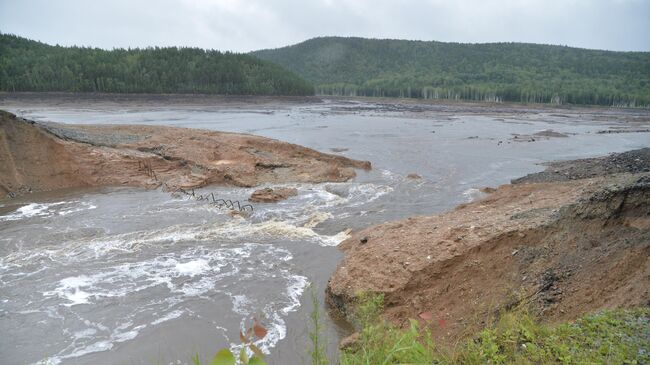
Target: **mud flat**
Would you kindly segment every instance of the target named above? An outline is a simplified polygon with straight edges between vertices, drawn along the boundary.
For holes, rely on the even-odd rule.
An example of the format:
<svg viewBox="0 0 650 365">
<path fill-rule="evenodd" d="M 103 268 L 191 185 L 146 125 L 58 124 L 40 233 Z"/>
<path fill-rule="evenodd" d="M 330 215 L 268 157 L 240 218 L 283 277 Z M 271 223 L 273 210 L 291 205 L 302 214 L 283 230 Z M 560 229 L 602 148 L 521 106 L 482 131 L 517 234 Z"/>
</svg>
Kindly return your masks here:
<svg viewBox="0 0 650 365">
<path fill-rule="evenodd" d="M 650 147 L 639 150 L 598 158 L 552 164 L 547 171 L 518 180 L 517 184 L 503 185 L 483 199 L 459 206 L 452 211 L 435 216 L 419 217 L 379 225 L 359 231 L 340 245 L 346 256 L 331 277 L 326 292 L 327 299 L 333 309 L 349 319 L 353 316 L 355 296 L 362 292 L 384 293 L 386 305 L 384 316 L 397 324 L 408 325 L 408 318 L 431 318 L 432 333 L 439 340 L 452 342 L 504 309 L 523 303 L 537 310 L 549 322 L 571 320 L 584 313 L 606 308 L 645 306 L 650 304 Z"/>
<path fill-rule="evenodd" d="M 37 123 L 0 110 L 0 198 L 32 192 L 84 186 L 135 186 L 154 188 L 162 186 L 172 188 L 192 188 L 215 184 L 249 187 L 269 183 L 304 182 L 341 182 L 355 177 L 355 169 L 370 169 L 370 163 L 322 153 L 297 145 L 251 135 L 159 126 L 117 125 L 66 125 L 54 123 Z"/>
</svg>

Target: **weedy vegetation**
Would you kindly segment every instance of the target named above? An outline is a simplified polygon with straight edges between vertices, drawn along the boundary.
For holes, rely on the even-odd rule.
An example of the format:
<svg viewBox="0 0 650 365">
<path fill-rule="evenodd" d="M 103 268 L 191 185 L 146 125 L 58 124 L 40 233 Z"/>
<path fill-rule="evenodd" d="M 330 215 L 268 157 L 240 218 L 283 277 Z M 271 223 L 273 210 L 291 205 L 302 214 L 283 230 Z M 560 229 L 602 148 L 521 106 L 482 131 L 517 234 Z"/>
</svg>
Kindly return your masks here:
<svg viewBox="0 0 650 365">
<path fill-rule="evenodd" d="M 650 308 L 607 310 L 584 316 L 571 323 L 555 325 L 542 323 L 525 308 L 518 308 L 502 313 L 485 328 L 466 340 L 454 346 L 434 343 L 429 316 L 420 316 L 420 320 L 411 319 L 406 329 L 398 327 L 380 318 L 384 300 L 382 295 L 362 294 L 357 300 L 355 325 L 360 328 L 358 341 L 341 351 L 338 363 L 327 358 L 323 336 L 322 312 L 316 295 L 312 293 L 314 309 L 310 315 L 311 325 L 309 336 L 311 343 L 309 353 L 310 365 L 326 365 L 330 364 L 351 365 L 410 365 L 417 364 L 452 365 L 515 364 L 519 365 L 548 364 L 568 365 L 575 364 L 637 365 L 650 363 Z M 253 344 L 253 340 L 264 338 L 267 330 L 255 319 L 251 327 L 244 333 L 240 333 L 242 344 L 238 359 L 229 349 L 220 350 L 208 365 L 264 365 L 264 354 Z M 192 359 L 193 365 L 201 365 L 200 359 L 196 356 Z M 247 349 L 254 354 L 249 357 Z"/>
<path fill-rule="evenodd" d="M 357 345 L 341 353 L 340 365 L 383 364 L 465 364 L 469 365 L 494 364 L 650 364 L 650 308 L 627 310 L 607 310 L 584 316 L 574 322 L 555 325 L 543 324 L 525 308 L 519 308 L 503 313 L 491 324 L 470 338 L 455 346 L 448 346 L 434 343 L 428 326 L 422 326 L 417 320 L 411 320 L 408 328 L 402 329 L 382 320 L 379 316 L 383 298 L 377 296 L 364 299 L 358 307 L 358 320 L 362 327 Z"/>
</svg>

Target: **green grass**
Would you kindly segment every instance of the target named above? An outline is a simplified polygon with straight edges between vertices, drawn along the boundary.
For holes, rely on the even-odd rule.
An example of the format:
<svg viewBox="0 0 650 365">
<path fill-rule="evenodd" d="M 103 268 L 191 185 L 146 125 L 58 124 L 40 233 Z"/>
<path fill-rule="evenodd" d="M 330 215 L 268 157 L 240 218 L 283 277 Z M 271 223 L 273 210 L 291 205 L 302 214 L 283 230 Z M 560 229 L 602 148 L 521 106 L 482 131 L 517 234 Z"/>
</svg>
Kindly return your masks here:
<svg viewBox="0 0 650 365">
<path fill-rule="evenodd" d="M 630 364 L 650 364 L 650 308 L 607 310 L 584 316 L 574 322 L 555 325 L 542 324 L 526 310 L 521 308 L 501 314 L 498 319 L 472 337 L 454 347 L 435 343 L 428 329 L 421 327 L 417 320 L 411 320 L 408 329 L 399 328 L 381 319 L 380 315 L 383 307 L 383 296 L 363 295 L 359 297 L 356 308 L 356 325 L 361 328 L 358 340 L 353 346 L 341 351 L 339 362 L 327 360 L 322 335 L 322 319 L 316 295 L 312 294 L 315 309 L 311 314 L 312 327 L 309 334 L 312 347 L 308 350 L 311 365 L 325 365 L 330 364 L 351 365 L 428 364 L 432 365 L 535 364 L 605 364 L 609 365 Z M 235 356 L 226 348 L 217 353 L 210 365 L 235 365 Z M 261 355 L 249 359 L 244 350 L 240 356 L 241 364 L 264 365 Z M 192 364 L 201 365 L 197 355 L 192 358 Z"/>
<path fill-rule="evenodd" d="M 357 346 L 341 352 L 340 365 L 409 364 L 645 364 L 650 363 L 650 309 L 620 310 L 608 310 L 585 316 L 572 323 L 553 325 L 541 324 L 525 310 L 517 310 L 503 314 L 495 323 L 454 348 L 435 344 L 427 330 L 419 327 L 417 321 L 412 321 L 408 329 L 400 329 L 378 319 L 381 298 L 359 305 L 359 321 L 363 326 Z"/>
<path fill-rule="evenodd" d="M 320 310 L 320 304 L 315 291 L 312 286 L 310 289 L 312 303 L 314 308 L 310 314 L 311 326 L 309 333 L 309 338 L 311 342 L 311 348 L 309 352 L 311 365 L 329 365 L 329 361 L 327 357 L 324 339 L 322 335 L 323 327 L 322 314 Z"/>
<path fill-rule="evenodd" d="M 582 317 L 573 323 L 567 323 L 553 326 L 540 324 L 527 313 L 523 311 L 508 313 L 502 316 L 495 326 L 482 330 L 475 339 L 469 341 L 456 351 L 452 363 L 471 364 L 643 364 L 650 363 L 650 329 L 648 321 L 650 308 L 631 310 L 616 310 L 604 311 Z"/>
<path fill-rule="evenodd" d="M 399 329 L 379 318 L 383 305 L 383 296 L 361 295 L 358 299 L 356 310 L 357 326 L 361 327 L 358 343 L 350 349 L 342 351 L 340 357 L 340 365 L 411 364 L 430 364 L 435 363 L 438 352 L 427 330 L 420 329 L 416 321 L 411 321 L 408 330 Z"/>
</svg>

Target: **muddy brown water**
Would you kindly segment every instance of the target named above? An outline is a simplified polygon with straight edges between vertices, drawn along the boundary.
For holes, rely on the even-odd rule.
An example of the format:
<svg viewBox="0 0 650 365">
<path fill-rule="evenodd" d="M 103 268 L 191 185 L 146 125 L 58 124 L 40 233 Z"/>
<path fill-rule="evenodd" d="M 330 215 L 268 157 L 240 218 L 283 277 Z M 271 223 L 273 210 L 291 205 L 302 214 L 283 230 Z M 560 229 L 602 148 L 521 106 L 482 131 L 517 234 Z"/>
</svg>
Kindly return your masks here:
<svg viewBox="0 0 650 365">
<path fill-rule="evenodd" d="M 649 146 L 650 133 L 596 133 L 602 130 L 648 128 L 648 110 L 566 109 L 444 104 L 416 106 L 387 101 L 327 99 L 258 99 L 117 97 L 1 96 L 0 107 L 30 119 L 68 123 L 128 123 L 166 125 L 258 134 L 372 162 L 373 171 L 360 173 L 353 182 L 327 184 L 286 184 L 299 190 L 298 195 L 278 204 L 256 204 L 251 218 L 237 218 L 213 206 L 160 191 L 129 188 L 78 189 L 36 194 L 0 201 L 0 356 L 3 364 L 55 363 L 72 364 L 123 364 L 188 363 L 194 353 L 205 359 L 221 347 L 236 346 L 240 325 L 254 316 L 262 319 L 269 329 L 269 335 L 257 344 L 269 353 L 270 364 L 306 364 L 311 289 L 322 303 L 325 283 L 342 256 L 335 246 L 347 236 L 346 230 L 410 216 L 438 213 L 480 196 L 479 188 L 507 183 L 513 178 L 544 169 L 538 164 L 553 160 L 589 157 Z M 221 198 L 245 200 L 254 189 L 211 186 L 203 190 Z M 326 316 L 330 355 L 336 357 L 336 343 L 348 329 Z M 565 134 L 567 138 L 534 136 L 546 129 Z M 514 135 L 532 136 L 532 142 L 515 142 Z M 409 173 L 417 173 L 422 179 L 407 179 Z"/>
</svg>

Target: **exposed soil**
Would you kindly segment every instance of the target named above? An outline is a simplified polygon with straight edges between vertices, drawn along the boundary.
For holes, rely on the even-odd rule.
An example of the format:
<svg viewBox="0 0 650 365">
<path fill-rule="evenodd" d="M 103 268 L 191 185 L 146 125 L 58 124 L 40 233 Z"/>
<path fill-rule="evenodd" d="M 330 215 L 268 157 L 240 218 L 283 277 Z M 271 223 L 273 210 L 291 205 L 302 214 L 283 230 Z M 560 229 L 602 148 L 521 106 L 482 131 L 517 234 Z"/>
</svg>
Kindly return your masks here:
<svg viewBox="0 0 650 365">
<path fill-rule="evenodd" d="M 534 142 L 543 140 L 547 140 L 551 138 L 567 138 L 569 135 L 551 130 L 546 130 L 538 132 L 531 134 L 512 134 L 513 137 L 509 139 L 515 142 Z"/>
<path fill-rule="evenodd" d="M 158 126 L 122 125 L 69 125 L 28 121 L 0 110 L 0 198 L 32 192 L 84 186 L 125 185 L 152 188 L 163 186 L 171 188 L 187 188 L 205 186 L 211 184 L 224 184 L 247 187 L 270 183 L 301 182 L 344 182 L 355 176 L 355 169 L 370 169 L 370 163 L 318 152 L 308 148 L 267 138 L 250 135 Z"/>
<path fill-rule="evenodd" d="M 349 319 L 353 318 L 355 297 L 360 292 L 384 293 L 386 305 L 384 317 L 406 327 L 409 318 L 417 318 L 431 327 L 434 336 L 438 341 L 452 342 L 495 318 L 501 310 L 523 303 L 539 311 L 548 322 L 571 320 L 582 314 L 603 308 L 650 306 L 650 173 L 645 172 L 650 165 L 647 148 L 605 158 L 572 162 L 571 179 L 559 178 L 551 182 L 503 185 L 482 200 L 459 206 L 451 212 L 429 217 L 414 217 L 361 230 L 340 245 L 347 255 L 332 276 L 327 286 L 327 299 L 332 308 Z M 635 165 L 622 172 L 585 179 L 591 169 L 611 170 L 604 167 L 613 161 L 629 161 L 639 163 L 643 166 Z M 521 181 L 537 181 L 533 176 Z"/>
<path fill-rule="evenodd" d="M 552 138 L 550 137 L 560 138 L 564 138 L 568 137 L 568 135 L 560 132 L 554 131 L 549 129 L 547 130 L 541 131 L 533 134 L 536 136 L 543 137 L 547 137 Z"/>
<path fill-rule="evenodd" d="M 293 188 L 266 188 L 257 190 L 252 193 L 249 199 L 249 201 L 253 202 L 268 203 L 276 202 L 287 199 L 292 196 L 296 196 L 298 193 L 297 189 Z"/>
</svg>

